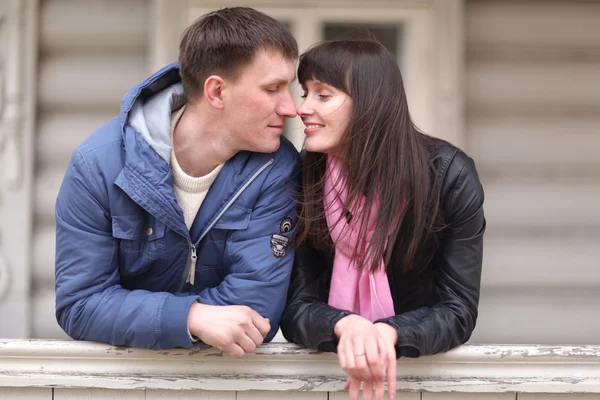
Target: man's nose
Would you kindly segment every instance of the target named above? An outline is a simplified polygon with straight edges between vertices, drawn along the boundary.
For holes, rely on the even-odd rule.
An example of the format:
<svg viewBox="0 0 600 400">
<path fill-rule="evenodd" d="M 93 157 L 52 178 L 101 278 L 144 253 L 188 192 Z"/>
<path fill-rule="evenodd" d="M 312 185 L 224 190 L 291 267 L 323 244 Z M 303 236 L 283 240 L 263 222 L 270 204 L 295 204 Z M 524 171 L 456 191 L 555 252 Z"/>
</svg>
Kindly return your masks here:
<svg viewBox="0 0 600 400">
<path fill-rule="evenodd" d="M 285 117 L 290 118 L 294 118 L 296 115 L 296 107 L 290 92 L 288 90 L 288 92 L 283 98 L 279 107 L 279 111 L 278 114 Z"/>
</svg>

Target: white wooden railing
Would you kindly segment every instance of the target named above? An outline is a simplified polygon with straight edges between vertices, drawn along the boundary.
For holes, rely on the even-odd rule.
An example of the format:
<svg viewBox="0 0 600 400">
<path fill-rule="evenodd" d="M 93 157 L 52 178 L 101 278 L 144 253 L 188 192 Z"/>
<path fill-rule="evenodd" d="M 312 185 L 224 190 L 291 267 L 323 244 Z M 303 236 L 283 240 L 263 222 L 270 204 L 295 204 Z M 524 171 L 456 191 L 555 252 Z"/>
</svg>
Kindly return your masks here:
<svg viewBox="0 0 600 400">
<path fill-rule="evenodd" d="M 111 346 L 97 343 L 66 341 L 18 340 L 0 340 L 0 399 L 70 400 L 75 399 L 137 399 L 141 400 L 176 399 L 248 400 L 253 399 L 345 399 L 348 395 L 342 391 L 345 379 L 334 355 L 305 349 L 288 343 L 262 345 L 256 352 L 241 359 L 234 359 L 213 348 L 183 349 L 156 351 Z M 445 354 L 398 361 L 398 399 L 408 400 L 511 399 L 525 400 L 542 399 L 600 399 L 600 346 L 540 346 L 466 345 Z"/>
</svg>

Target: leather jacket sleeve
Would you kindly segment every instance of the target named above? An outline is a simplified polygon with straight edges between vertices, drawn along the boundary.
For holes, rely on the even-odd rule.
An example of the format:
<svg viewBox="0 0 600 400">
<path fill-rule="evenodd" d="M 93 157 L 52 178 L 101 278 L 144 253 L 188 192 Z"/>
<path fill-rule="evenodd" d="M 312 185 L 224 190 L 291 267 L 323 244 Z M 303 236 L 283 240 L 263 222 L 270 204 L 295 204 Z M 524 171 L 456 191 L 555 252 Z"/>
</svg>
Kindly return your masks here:
<svg viewBox="0 0 600 400">
<path fill-rule="evenodd" d="M 335 352 L 337 345 L 337 338 L 334 333 L 334 326 L 343 317 L 352 314 L 350 311 L 337 309 L 328 305 L 327 300 L 329 290 L 330 276 L 325 273 L 327 262 L 325 253 L 314 249 L 305 243 L 297 248 L 290 286 L 288 292 L 288 301 L 280 325 L 284 336 L 288 341 L 323 351 Z"/>
<path fill-rule="evenodd" d="M 397 356 L 417 357 L 423 355 L 429 355 L 447 351 L 466 342 L 470 337 L 475 325 L 477 317 L 482 263 L 483 237 L 486 225 L 483 210 L 484 194 L 473 161 L 463 153 L 458 152 L 450 165 L 442 187 L 442 207 L 447 219 L 449 232 L 442 249 L 441 264 L 437 275 L 433 282 L 433 288 L 436 304 L 431 307 L 424 307 L 378 321 L 388 323 L 397 329 L 398 339 L 396 346 Z"/>
</svg>

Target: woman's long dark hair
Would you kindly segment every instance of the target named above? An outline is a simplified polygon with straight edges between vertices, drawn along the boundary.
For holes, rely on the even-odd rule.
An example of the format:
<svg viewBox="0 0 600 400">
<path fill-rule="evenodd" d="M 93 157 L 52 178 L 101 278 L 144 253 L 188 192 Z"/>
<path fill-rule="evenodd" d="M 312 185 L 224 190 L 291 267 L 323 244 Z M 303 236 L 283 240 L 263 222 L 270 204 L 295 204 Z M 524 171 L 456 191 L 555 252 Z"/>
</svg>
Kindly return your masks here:
<svg viewBox="0 0 600 400">
<path fill-rule="evenodd" d="M 301 55 L 298 70 L 298 79 L 303 86 L 309 80 L 317 80 L 343 91 L 352 98 L 352 115 L 337 154 L 343 161 L 347 174 L 347 197 L 344 207 L 349 211 L 364 197 L 367 209 L 375 201 L 379 201 L 379 210 L 373 235 L 362 257 L 358 257 L 358 245 L 354 255 L 360 268 L 378 269 L 383 258 L 387 270 L 398 235 L 402 231 L 402 252 L 400 265 L 393 267 L 409 270 L 427 241 L 434 234 L 440 220 L 440 203 L 439 186 L 431 166 L 428 148 L 434 140 L 418 131 L 411 120 L 400 71 L 394 56 L 375 40 L 352 39 L 322 42 Z M 317 248 L 332 248 L 324 211 L 324 176 L 327 156 L 321 153 L 305 152 L 302 176 L 303 196 L 297 234 L 298 244 L 307 241 Z M 359 233 L 364 235 L 367 225 L 368 211 L 351 218 L 361 218 Z"/>
</svg>

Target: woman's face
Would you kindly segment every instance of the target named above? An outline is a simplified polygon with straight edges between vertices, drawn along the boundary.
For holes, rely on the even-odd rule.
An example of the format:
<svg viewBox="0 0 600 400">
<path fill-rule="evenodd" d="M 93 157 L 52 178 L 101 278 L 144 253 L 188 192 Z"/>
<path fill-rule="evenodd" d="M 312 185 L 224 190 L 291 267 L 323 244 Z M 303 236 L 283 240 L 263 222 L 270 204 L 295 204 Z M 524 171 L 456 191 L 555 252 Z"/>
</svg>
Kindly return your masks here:
<svg viewBox="0 0 600 400">
<path fill-rule="evenodd" d="M 344 92 L 324 83 L 314 80 L 307 80 L 303 86 L 304 92 L 304 100 L 297 112 L 306 126 L 304 132 L 306 136 L 304 146 L 307 151 L 325 153 L 335 155 L 351 118 L 352 110 L 352 99 Z"/>
</svg>

